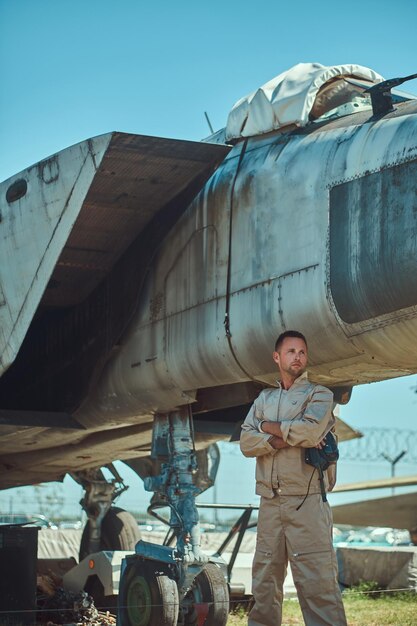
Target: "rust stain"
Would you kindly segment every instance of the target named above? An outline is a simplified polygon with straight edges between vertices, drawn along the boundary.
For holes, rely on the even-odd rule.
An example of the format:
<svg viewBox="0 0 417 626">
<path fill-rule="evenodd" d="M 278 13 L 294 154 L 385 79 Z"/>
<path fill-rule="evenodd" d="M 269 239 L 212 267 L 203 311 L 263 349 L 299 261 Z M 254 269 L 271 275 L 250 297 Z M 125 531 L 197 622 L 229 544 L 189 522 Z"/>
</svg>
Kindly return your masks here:
<svg viewBox="0 0 417 626">
<path fill-rule="evenodd" d="M 156 321 L 164 305 L 164 295 L 162 292 L 158 292 L 152 300 L 151 299 L 150 306 L 150 321 Z"/>
</svg>

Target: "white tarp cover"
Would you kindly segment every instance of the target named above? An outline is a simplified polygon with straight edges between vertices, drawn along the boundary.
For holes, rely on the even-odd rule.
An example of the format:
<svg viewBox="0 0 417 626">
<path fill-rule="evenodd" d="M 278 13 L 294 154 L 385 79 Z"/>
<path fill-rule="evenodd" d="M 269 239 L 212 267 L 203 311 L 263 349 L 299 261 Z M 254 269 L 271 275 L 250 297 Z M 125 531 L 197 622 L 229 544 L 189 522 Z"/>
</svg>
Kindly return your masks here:
<svg viewBox="0 0 417 626">
<path fill-rule="evenodd" d="M 276 77 L 252 93 L 238 101 L 234 106 L 229 114 L 226 128 L 226 141 L 243 137 L 249 137 L 269 132 L 288 125 L 305 126 L 309 120 L 309 114 L 312 108 L 319 89 L 327 82 L 338 76 L 351 76 L 377 83 L 382 81 L 383 77 L 371 69 L 358 65 L 352 65 L 324 66 L 318 63 L 299 63 Z"/>
</svg>

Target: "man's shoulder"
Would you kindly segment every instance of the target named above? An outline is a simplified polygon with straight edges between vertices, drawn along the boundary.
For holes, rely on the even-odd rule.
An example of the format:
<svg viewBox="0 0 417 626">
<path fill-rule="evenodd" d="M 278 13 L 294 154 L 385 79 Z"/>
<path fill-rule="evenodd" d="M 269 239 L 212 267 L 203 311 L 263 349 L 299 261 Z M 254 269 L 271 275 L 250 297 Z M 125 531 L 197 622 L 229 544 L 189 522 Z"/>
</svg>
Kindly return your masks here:
<svg viewBox="0 0 417 626">
<path fill-rule="evenodd" d="M 311 393 L 316 393 L 325 394 L 329 396 L 329 397 L 333 397 L 333 392 L 329 389 L 323 385 L 310 381 L 306 371 L 299 379 L 299 386 L 305 390 Z"/>
<path fill-rule="evenodd" d="M 311 383 L 313 390 L 314 393 L 319 393 L 323 395 L 329 396 L 329 398 L 333 398 L 333 393 L 330 389 L 323 385 L 316 383 Z"/>
<path fill-rule="evenodd" d="M 272 399 L 278 394 L 279 394 L 279 388 L 273 387 L 269 387 L 264 389 L 258 394 L 257 401 L 263 402 L 267 402 Z"/>
</svg>

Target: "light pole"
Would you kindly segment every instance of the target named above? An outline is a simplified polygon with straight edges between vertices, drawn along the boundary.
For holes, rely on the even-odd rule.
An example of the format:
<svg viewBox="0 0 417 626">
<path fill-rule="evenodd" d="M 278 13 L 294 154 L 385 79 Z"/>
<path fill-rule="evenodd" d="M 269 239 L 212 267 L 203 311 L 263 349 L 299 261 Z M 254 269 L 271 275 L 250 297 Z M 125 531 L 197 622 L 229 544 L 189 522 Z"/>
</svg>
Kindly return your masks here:
<svg viewBox="0 0 417 626">
<path fill-rule="evenodd" d="M 407 452 L 407 450 L 404 450 L 398 454 L 395 458 L 391 458 L 390 456 L 385 453 L 381 453 L 381 456 L 391 464 L 391 477 L 394 478 L 395 474 L 395 466 L 398 462 Z M 393 496 L 395 492 L 395 488 L 393 485 L 392 487 L 392 494 Z"/>
</svg>

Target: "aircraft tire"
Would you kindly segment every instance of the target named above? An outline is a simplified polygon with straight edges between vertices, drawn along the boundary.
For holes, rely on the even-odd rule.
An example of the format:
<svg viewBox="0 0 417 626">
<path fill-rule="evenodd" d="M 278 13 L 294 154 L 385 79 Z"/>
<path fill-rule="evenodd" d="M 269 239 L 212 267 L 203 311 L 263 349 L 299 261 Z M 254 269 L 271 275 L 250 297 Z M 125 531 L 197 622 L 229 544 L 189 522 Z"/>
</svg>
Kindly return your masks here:
<svg viewBox="0 0 417 626">
<path fill-rule="evenodd" d="M 127 566 L 123 576 L 123 581 L 120 588 L 119 605 L 120 626 L 177 626 L 179 610 L 179 597 L 177 583 L 164 568 L 164 564 L 141 560 L 137 558 L 131 561 Z"/>
<path fill-rule="evenodd" d="M 185 626 L 196 626 L 200 623 L 204 623 L 204 626 L 226 626 L 229 613 L 229 595 L 227 583 L 222 572 L 218 566 L 213 563 L 208 563 L 196 577 L 194 581 L 192 589 L 189 593 L 192 597 L 192 603 L 189 611 L 185 616 Z"/>
<path fill-rule="evenodd" d="M 111 507 L 104 518 L 102 524 L 100 550 L 134 550 L 136 544 L 141 537 L 137 522 L 133 516 L 128 512 L 118 507 Z M 89 554 L 88 546 L 89 544 L 89 523 L 87 522 L 84 528 L 80 544 L 79 557 L 79 562 Z"/>
</svg>

